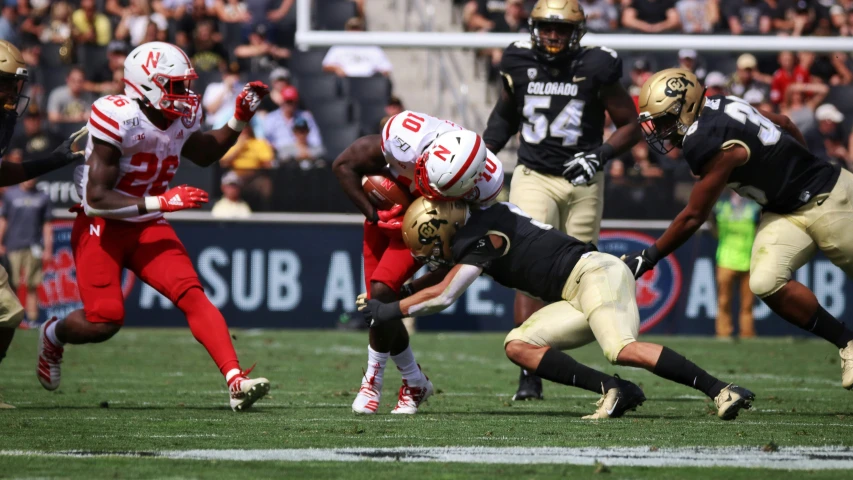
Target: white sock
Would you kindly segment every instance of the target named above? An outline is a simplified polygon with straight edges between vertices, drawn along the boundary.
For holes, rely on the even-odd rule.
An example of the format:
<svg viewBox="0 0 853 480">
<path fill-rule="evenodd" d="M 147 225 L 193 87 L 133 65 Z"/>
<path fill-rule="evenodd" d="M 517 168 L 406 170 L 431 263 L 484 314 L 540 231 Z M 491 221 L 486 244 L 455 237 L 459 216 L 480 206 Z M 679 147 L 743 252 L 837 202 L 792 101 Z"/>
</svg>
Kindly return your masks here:
<svg viewBox="0 0 853 480">
<path fill-rule="evenodd" d="M 403 378 L 409 386 L 417 386 L 426 385 L 427 379 L 421 371 L 416 361 L 410 345 L 404 350 L 405 351 L 391 357 L 395 363 Z"/>
<path fill-rule="evenodd" d="M 55 331 L 58 321 L 54 321 L 47 326 L 45 330 L 45 335 L 50 342 L 56 346 L 62 347 L 65 344 L 57 339 Z"/>
<path fill-rule="evenodd" d="M 368 345 L 368 364 L 362 382 L 367 382 L 370 378 L 374 378 L 374 383 L 380 390 L 383 383 L 384 372 L 390 353 L 386 352 L 385 353 L 377 352 Z"/>
<path fill-rule="evenodd" d="M 230 381 L 233 377 L 241 374 L 242 373 L 240 369 L 234 368 L 227 372 L 225 377 L 226 379 L 226 383 L 230 382 Z"/>
</svg>

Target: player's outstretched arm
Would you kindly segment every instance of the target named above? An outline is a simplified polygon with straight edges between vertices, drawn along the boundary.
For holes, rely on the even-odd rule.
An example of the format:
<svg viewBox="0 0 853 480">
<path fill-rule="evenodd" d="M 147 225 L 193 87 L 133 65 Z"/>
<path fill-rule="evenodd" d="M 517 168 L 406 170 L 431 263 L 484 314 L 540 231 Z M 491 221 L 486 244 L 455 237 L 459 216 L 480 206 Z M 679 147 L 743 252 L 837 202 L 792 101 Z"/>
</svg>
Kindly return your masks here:
<svg viewBox="0 0 853 480">
<path fill-rule="evenodd" d="M 506 79 L 504 79 L 504 84 L 496 104 L 489 117 L 486 130 L 483 135 L 484 140 L 488 149 L 494 153 L 498 153 L 513 135 L 518 132 L 519 124 L 519 117 L 517 107 L 512 93 L 507 83 Z"/>
<path fill-rule="evenodd" d="M 719 151 L 716 156 L 707 163 L 701 176 L 693 188 L 686 207 L 682 210 L 659 239 L 649 248 L 640 252 L 629 254 L 622 257 L 637 278 L 653 268 L 656 263 L 671 253 L 689 239 L 709 217 L 717 200 L 725 188 L 731 171 L 738 166 L 743 165 L 748 159 L 748 154 L 744 148 L 738 145 L 728 149 Z"/>
<path fill-rule="evenodd" d="M 219 129 L 203 133 L 197 131 L 190 135 L 183 147 L 181 155 L 189 159 L 194 163 L 200 166 L 206 167 L 218 162 L 236 142 L 238 137 L 247 123 L 251 120 L 264 97 L 269 94 L 269 87 L 262 82 L 256 81 L 246 84 L 237 98 L 234 116 L 224 126 Z"/>
<path fill-rule="evenodd" d="M 791 135 L 802 145 L 807 145 L 804 136 L 793 121 L 787 116 L 783 114 L 778 114 L 764 110 L 758 109 L 761 114 L 786 131 Z"/>
<path fill-rule="evenodd" d="M 451 269 L 440 283 L 420 291 L 405 299 L 391 303 L 383 303 L 375 299 L 368 300 L 364 299 L 363 303 L 358 304 L 359 311 L 363 313 L 366 321 L 371 328 L 390 321 L 401 319 L 407 316 L 420 317 L 440 312 L 452 305 L 483 271 L 481 267 L 464 264 L 458 264 Z"/>
<path fill-rule="evenodd" d="M 362 177 L 368 175 L 380 172 L 387 164 L 381 146 L 383 138 L 379 135 L 367 135 L 358 139 L 340 154 L 333 163 L 332 168 L 343 190 L 355 205 L 364 215 L 370 221 L 374 223 L 378 221 L 379 217 L 376 209 L 370 202 L 362 187 Z"/>
<path fill-rule="evenodd" d="M 0 187 L 4 187 L 18 184 L 30 179 L 35 178 L 68 165 L 83 158 L 85 153 L 81 151 L 73 152 L 73 145 L 88 134 L 88 128 L 84 127 L 73 134 L 52 152 L 45 157 L 20 163 L 4 162 L 0 165 Z"/>
<path fill-rule="evenodd" d="M 208 201 L 207 193 L 202 190 L 184 185 L 173 188 L 159 196 L 133 197 L 116 192 L 114 188 L 119 179 L 121 151 L 114 146 L 94 137 L 92 150 L 88 162 L 88 177 L 83 202 L 84 212 L 91 217 L 101 217 L 118 219 L 133 217 L 159 211 L 168 212 L 200 207 Z"/>
</svg>

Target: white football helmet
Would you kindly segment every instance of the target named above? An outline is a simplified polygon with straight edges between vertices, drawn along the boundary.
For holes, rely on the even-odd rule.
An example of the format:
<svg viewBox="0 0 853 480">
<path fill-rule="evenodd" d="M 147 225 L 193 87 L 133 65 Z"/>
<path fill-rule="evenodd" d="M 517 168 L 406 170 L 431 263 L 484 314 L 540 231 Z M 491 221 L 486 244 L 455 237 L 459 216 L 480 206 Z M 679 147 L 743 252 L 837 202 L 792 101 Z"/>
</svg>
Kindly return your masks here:
<svg viewBox="0 0 853 480">
<path fill-rule="evenodd" d="M 200 96 L 190 89 L 191 81 L 198 78 L 188 56 L 183 50 L 176 46 L 165 42 L 150 42 L 141 45 L 130 52 L 125 61 L 125 95 L 131 98 L 141 100 L 155 109 L 163 111 L 168 118 L 195 117 L 200 104 Z"/>
<path fill-rule="evenodd" d="M 415 171 L 416 188 L 425 197 L 432 200 L 452 200 L 461 199 L 474 188 L 476 182 L 484 171 L 487 154 L 487 149 L 481 137 L 473 131 L 465 130 L 456 130 L 440 134 L 416 162 Z"/>
</svg>

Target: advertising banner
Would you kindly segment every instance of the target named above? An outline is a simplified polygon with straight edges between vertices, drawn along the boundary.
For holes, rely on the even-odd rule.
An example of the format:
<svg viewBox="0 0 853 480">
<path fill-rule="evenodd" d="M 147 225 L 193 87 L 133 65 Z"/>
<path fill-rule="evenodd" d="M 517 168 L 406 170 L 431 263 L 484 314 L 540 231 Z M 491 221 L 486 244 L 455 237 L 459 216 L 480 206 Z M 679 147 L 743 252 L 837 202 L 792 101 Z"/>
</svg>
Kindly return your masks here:
<svg viewBox="0 0 853 480">
<path fill-rule="evenodd" d="M 194 221 L 172 221 L 173 225 L 190 254 L 209 298 L 223 313 L 231 326 L 245 328 L 333 328 L 342 320 L 360 321 L 354 303 L 356 296 L 364 290 L 361 256 L 362 230 L 359 224 L 327 224 Z M 682 334 L 713 334 L 717 303 L 714 261 L 716 242 L 709 234 L 699 234 L 637 283 L 637 298 L 642 318 L 642 332 Z M 482 330 L 505 331 L 511 330 L 514 293 L 485 277 L 480 277 L 453 307 L 441 314 L 419 320 L 418 328 L 424 330 Z M 55 223 L 55 262 L 47 271 L 39 294 L 43 319 L 53 315 L 62 316 L 80 306 L 70 246 L 71 221 L 64 220 Z M 182 313 L 150 287 L 126 272 L 123 283 L 126 299 L 126 325 L 157 327 L 186 325 Z M 796 278 L 814 291 L 822 305 L 837 318 L 848 318 L 853 312 L 847 310 L 847 296 L 853 298 L 853 289 L 841 270 L 819 255 L 796 273 Z M 619 256 L 648 246 L 663 231 L 650 229 L 605 229 L 601 233 L 600 250 Z M 756 328 L 759 335 L 798 335 L 802 332 L 774 316 L 761 301 L 755 303 Z"/>
</svg>

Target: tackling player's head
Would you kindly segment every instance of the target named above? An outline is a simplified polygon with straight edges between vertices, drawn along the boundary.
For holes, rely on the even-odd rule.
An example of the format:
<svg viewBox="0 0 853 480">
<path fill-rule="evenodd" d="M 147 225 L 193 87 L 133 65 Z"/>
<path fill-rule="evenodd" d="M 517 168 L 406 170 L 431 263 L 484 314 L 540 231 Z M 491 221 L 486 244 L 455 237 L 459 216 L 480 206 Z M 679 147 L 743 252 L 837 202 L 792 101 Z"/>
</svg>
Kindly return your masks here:
<svg viewBox="0 0 853 480">
<path fill-rule="evenodd" d="M 581 38 L 586 32 L 585 15 L 581 6 L 577 0 L 538 0 L 531 12 L 529 20 L 532 41 L 540 55 L 548 60 L 552 60 L 563 54 L 573 52 L 579 48 Z"/>
<path fill-rule="evenodd" d="M 452 262 L 451 241 L 457 230 L 467 222 L 469 211 L 467 204 L 461 201 L 434 201 L 421 197 L 414 201 L 405 214 L 402 233 L 404 241 L 416 259 L 430 266 L 450 265 Z"/>
<path fill-rule="evenodd" d="M 658 72 L 646 80 L 642 87 L 638 98 L 639 120 L 647 141 L 651 148 L 662 154 L 682 145 L 683 139 L 691 125 L 695 122 L 704 103 L 704 89 L 695 74 L 683 68 L 672 68 Z"/>
<path fill-rule="evenodd" d="M 436 200 L 454 200 L 463 198 L 471 191 L 484 171 L 488 151 L 483 140 L 477 133 L 467 130 L 455 130 L 440 134 L 419 158 L 416 163 L 414 175 L 416 188 L 425 198 Z"/>
<path fill-rule="evenodd" d="M 144 104 L 162 112 L 166 118 L 172 120 L 182 117 L 194 118 L 200 105 L 200 96 L 191 90 L 191 81 L 198 78 L 188 56 L 177 46 L 163 42 L 148 42 L 132 50 L 125 60 L 125 96 L 139 100 Z"/>
<path fill-rule="evenodd" d="M 25 84 L 28 78 L 28 72 L 21 52 L 8 41 L 0 40 L 0 103 L 3 107 L 0 111 L 0 157 L 4 154 L 10 142 L 17 120 L 27 108 L 30 99 L 22 94 Z"/>
</svg>

